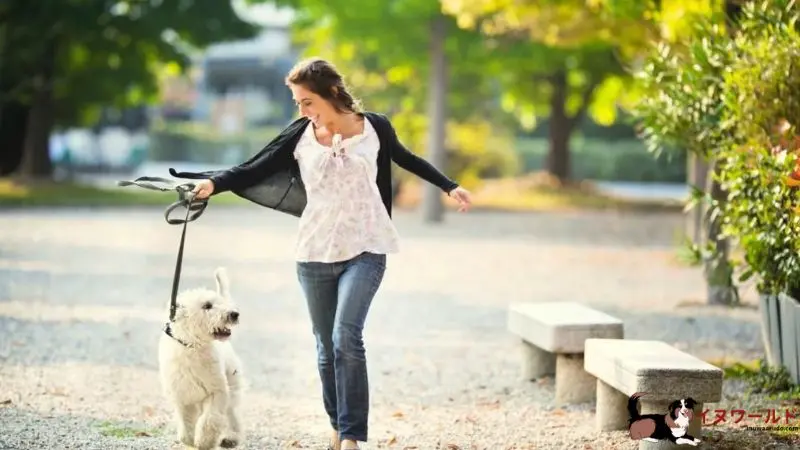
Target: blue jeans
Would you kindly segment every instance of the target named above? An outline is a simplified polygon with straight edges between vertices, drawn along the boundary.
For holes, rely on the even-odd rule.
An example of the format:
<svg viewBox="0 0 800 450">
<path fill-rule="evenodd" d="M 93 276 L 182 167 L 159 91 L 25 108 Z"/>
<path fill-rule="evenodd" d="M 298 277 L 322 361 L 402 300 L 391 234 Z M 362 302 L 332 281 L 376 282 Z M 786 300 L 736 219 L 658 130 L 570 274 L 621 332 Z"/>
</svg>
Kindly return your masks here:
<svg viewBox="0 0 800 450">
<path fill-rule="evenodd" d="M 386 266 L 386 254 L 363 253 L 351 259 L 335 263 L 297 262 L 297 274 L 306 298 L 316 342 L 318 358 L 318 368 L 322 385 L 323 403 L 333 428 L 338 431 L 340 438 L 366 442 L 368 431 L 369 391 L 365 352 L 362 334 L 370 304 L 382 281 Z"/>
</svg>

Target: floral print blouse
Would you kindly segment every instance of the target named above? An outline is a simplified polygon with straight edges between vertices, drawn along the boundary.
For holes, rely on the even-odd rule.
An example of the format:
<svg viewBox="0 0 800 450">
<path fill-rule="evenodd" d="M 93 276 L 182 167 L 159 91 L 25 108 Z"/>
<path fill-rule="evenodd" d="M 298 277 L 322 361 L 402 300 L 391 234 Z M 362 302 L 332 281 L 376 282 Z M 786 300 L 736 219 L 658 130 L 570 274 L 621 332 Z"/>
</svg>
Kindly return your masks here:
<svg viewBox="0 0 800 450">
<path fill-rule="evenodd" d="M 361 134 L 345 139 L 338 134 L 333 136 L 331 148 L 324 146 L 317 141 L 313 125 L 309 124 L 294 151 L 306 189 L 307 205 L 300 218 L 298 239 L 296 247 L 296 260 L 300 262 L 337 262 L 350 259 L 363 252 L 383 254 L 398 252 L 399 235 L 384 205 L 376 182 L 379 139 L 369 120 L 364 120 L 364 130 Z"/>
</svg>

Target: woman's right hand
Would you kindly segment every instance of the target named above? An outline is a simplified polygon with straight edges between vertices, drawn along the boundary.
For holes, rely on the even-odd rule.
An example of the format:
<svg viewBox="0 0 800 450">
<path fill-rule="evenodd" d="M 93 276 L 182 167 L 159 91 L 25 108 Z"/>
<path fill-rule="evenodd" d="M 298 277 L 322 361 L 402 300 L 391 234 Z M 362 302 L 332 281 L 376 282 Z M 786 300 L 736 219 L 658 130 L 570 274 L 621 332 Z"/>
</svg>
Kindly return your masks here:
<svg viewBox="0 0 800 450">
<path fill-rule="evenodd" d="M 209 179 L 205 179 L 196 184 L 192 191 L 195 195 L 195 199 L 202 200 L 208 198 L 214 191 L 215 186 L 213 182 Z"/>
</svg>

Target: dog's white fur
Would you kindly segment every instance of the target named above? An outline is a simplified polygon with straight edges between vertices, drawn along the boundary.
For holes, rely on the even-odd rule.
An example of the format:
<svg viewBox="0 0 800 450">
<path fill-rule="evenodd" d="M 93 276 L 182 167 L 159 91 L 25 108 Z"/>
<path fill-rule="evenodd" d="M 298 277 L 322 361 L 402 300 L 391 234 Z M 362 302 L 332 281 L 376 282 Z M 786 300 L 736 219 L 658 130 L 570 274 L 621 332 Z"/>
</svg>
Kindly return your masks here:
<svg viewBox="0 0 800 450">
<path fill-rule="evenodd" d="M 679 427 L 671 429 L 672 434 L 677 438 L 676 443 L 680 445 L 687 445 L 696 446 L 700 443 L 700 439 L 694 438 L 693 440 L 684 438 L 682 436 L 686 435 L 690 424 L 689 409 L 686 404 L 685 399 L 680 399 L 680 408 L 677 416 L 674 420 L 675 424 Z"/>
<path fill-rule="evenodd" d="M 230 448 L 242 443 L 243 435 L 239 410 L 243 387 L 242 367 L 240 361 L 227 337 L 232 326 L 238 324 L 238 311 L 230 296 L 229 281 L 224 267 L 215 271 L 216 291 L 201 288 L 185 291 L 178 296 L 174 322 L 170 324 L 172 337 L 162 332 L 159 344 L 159 368 L 161 381 L 165 396 L 170 400 L 176 414 L 177 438 L 182 444 L 202 450 L 210 450 L 219 446 Z"/>
</svg>

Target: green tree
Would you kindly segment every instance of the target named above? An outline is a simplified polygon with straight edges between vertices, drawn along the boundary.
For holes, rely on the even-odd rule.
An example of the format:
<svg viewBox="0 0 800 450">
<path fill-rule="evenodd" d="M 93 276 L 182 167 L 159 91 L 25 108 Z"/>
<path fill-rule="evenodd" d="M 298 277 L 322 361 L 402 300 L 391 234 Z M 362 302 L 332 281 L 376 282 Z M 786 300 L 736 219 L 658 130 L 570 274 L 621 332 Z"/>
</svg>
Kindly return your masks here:
<svg viewBox="0 0 800 450">
<path fill-rule="evenodd" d="M 800 304 L 800 222 L 800 193 L 797 189 L 800 184 L 800 137 L 797 126 L 800 113 L 800 67 L 796 63 L 800 50 L 800 34 L 797 27 L 800 11 L 793 0 L 761 0 L 744 5 L 737 27 L 737 37 L 732 47 L 730 61 L 724 73 L 724 91 L 721 122 L 731 136 L 730 143 L 719 149 L 715 156 L 720 168 L 718 175 L 727 195 L 726 200 L 717 210 L 722 218 L 723 233 L 740 248 L 745 265 L 739 281 L 744 281 L 753 275 L 762 310 L 777 305 L 780 312 L 761 324 L 765 327 L 764 344 L 767 360 L 772 365 L 785 367 L 794 383 L 800 383 L 800 372 L 795 364 L 793 328 L 797 319 L 786 310 Z"/>
<path fill-rule="evenodd" d="M 191 51 L 219 41 L 253 37 L 258 29 L 238 18 L 229 2 L 211 0 L 161 1 L 129 0 L 46 0 L 34 2 L 22 0 L 7 0 L 0 4 L 0 128 L 9 134 L 11 143 L 23 142 L 22 148 L 6 148 L 2 162 L 2 173 L 16 172 L 23 177 L 50 177 L 52 172 L 48 142 L 52 130 L 58 125 L 86 124 L 96 117 L 100 107 L 121 107 L 140 104 L 152 99 L 157 92 L 155 72 L 160 64 L 172 62 L 184 67 L 188 64 Z M 22 123 L 22 129 L 10 127 Z"/>
<path fill-rule="evenodd" d="M 677 148 L 684 149 L 707 163 L 711 170 L 704 186 L 694 186 L 694 195 L 688 206 L 699 211 L 706 232 L 695 242 L 690 242 L 694 262 L 703 264 L 707 288 L 707 302 L 714 304 L 730 304 L 739 302 L 738 292 L 733 279 L 733 266 L 730 260 L 729 242 L 723 235 L 720 211 L 724 206 L 727 196 L 720 182 L 721 167 L 717 160 L 719 153 L 730 144 L 733 134 L 723 121 L 725 86 L 724 77 L 733 55 L 734 23 L 740 8 L 732 2 L 708 2 L 706 8 L 687 15 L 682 31 L 671 40 L 663 39 L 657 42 L 654 50 L 646 57 L 637 78 L 644 94 L 641 100 L 632 110 L 642 128 L 643 137 L 652 151 L 657 152 Z"/>
<path fill-rule="evenodd" d="M 471 185 L 481 175 L 494 175 L 496 168 L 511 168 L 514 164 L 510 143 L 500 138 L 497 104 L 493 101 L 497 94 L 490 68 L 490 49 L 479 34 L 458 28 L 453 18 L 442 14 L 437 3 L 426 0 L 395 0 L 379 2 L 354 2 L 342 0 L 252 0 L 293 8 L 297 13 L 295 28 L 299 43 L 303 45 L 307 54 L 316 54 L 332 60 L 346 75 L 351 84 L 358 86 L 358 92 L 368 107 L 391 115 L 399 133 L 410 149 L 427 148 L 427 159 L 458 177 L 464 184 Z M 436 187 L 425 185 L 423 204 L 424 220 L 436 223 L 442 219 L 441 193 Z M 487 122 L 495 126 L 494 131 L 486 126 Z"/>
<path fill-rule="evenodd" d="M 598 123 L 611 124 L 616 120 L 617 102 L 626 99 L 625 87 L 628 77 L 623 65 L 624 57 L 638 48 L 636 44 L 646 37 L 647 28 L 631 25 L 629 20 L 603 13 L 604 9 L 587 7 L 585 0 L 545 1 L 442 0 L 443 11 L 455 16 L 463 28 L 480 30 L 493 47 L 493 56 L 505 67 L 501 77 L 504 108 L 518 116 L 523 127 L 533 128 L 538 118 L 549 117 L 549 150 L 546 166 L 548 172 L 562 181 L 568 181 L 572 175 L 569 144 L 572 134 L 587 113 Z"/>
</svg>

